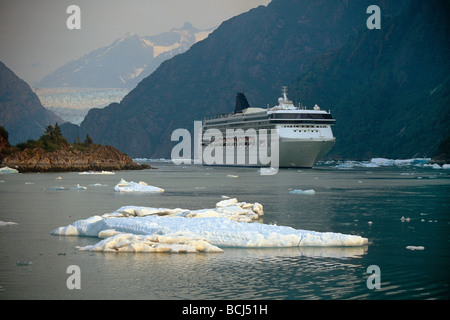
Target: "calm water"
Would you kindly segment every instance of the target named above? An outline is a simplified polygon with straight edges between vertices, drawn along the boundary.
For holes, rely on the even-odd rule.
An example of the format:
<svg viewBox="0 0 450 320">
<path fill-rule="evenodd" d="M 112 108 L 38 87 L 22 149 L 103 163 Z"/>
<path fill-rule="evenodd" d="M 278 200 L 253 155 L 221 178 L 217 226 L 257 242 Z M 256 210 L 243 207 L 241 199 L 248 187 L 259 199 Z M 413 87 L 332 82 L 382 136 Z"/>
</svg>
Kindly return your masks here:
<svg viewBox="0 0 450 320">
<path fill-rule="evenodd" d="M 416 167 L 355 168 L 346 170 L 324 166 L 309 170 L 286 169 L 273 176 L 260 176 L 256 169 L 210 168 L 198 166 L 177 166 L 166 163 L 155 163 L 157 170 L 119 172 L 114 175 L 81 175 L 74 173 L 0 175 L 0 221 L 12 221 L 18 224 L 0 228 L 0 299 L 448 299 L 450 295 L 450 207 L 450 171 Z M 300 229 L 358 234 L 368 238 L 371 244 L 364 248 L 347 248 L 227 249 L 221 254 L 118 254 L 79 252 L 75 247 L 96 243 L 99 239 L 51 236 L 50 232 L 54 229 L 91 216 L 111 212 L 124 205 L 197 209 L 214 207 L 222 195 L 237 197 L 240 201 L 259 202 L 265 207 L 264 223 L 290 226 Z M 121 178 L 148 183 L 166 189 L 164 194 L 122 194 L 114 192 L 113 187 Z M 81 272 L 81 290 L 69 290 L 66 285 L 69 265 L 79 265 Z M 380 289 L 367 288 L 367 267 L 377 265 L 380 269 Z M 289 195 L 290 189 L 315 189 L 316 195 Z M 45 189 L 60 186 L 70 188 L 78 185 L 87 186 L 87 190 L 50 191 Z M 424 246 L 424 250 L 407 250 L 406 246 Z M 401 222 L 402 216 L 411 220 Z M 98 183 L 103 186 L 89 186 Z"/>
</svg>

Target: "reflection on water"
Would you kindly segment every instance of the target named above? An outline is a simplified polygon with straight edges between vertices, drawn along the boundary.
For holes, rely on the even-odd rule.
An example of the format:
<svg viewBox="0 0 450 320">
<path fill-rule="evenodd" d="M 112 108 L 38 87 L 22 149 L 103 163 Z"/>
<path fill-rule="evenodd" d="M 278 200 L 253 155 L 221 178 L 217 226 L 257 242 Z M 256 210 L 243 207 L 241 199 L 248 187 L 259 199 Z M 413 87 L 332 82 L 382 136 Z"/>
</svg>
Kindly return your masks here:
<svg viewBox="0 0 450 320">
<path fill-rule="evenodd" d="M 182 167 L 161 163 L 156 170 L 121 172 L 114 175 L 79 175 L 75 173 L 5 175 L 0 177 L 0 221 L 12 221 L 18 224 L 0 228 L 0 299 L 414 299 L 449 299 L 450 225 L 449 207 L 450 185 L 447 171 L 424 168 L 364 168 L 347 170 L 325 167 L 309 170 L 280 170 L 276 176 L 260 176 L 256 169 L 189 166 Z M 261 203 L 264 207 L 264 223 L 290 226 L 299 229 L 360 235 L 369 239 L 369 245 L 361 248 L 314 248 L 252 249 L 224 248 L 224 253 L 204 254 L 117 254 L 80 252 L 75 248 L 99 242 L 96 238 L 61 237 L 49 235 L 53 229 L 95 215 L 111 212 L 125 205 L 197 209 L 214 207 L 223 196 L 236 197 L 241 201 Z M 143 181 L 166 190 L 165 194 L 121 194 L 111 190 L 123 178 L 128 181 Z M 81 272 L 81 290 L 67 290 L 67 267 L 71 265 L 79 265 Z M 373 290 L 367 289 L 367 267 L 377 264 L 381 271 L 381 289 Z M 292 189 L 315 190 L 315 195 L 289 194 Z M 425 251 L 410 251 L 406 246 L 425 246 Z M 73 190 L 79 184 L 88 190 Z"/>
<path fill-rule="evenodd" d="M 341 256 L 360 254 L 360 251 L 344 250 L 298 250 L 298 248 L 270 249 L 229 249 L 221 254 L 196 254 L 178 255 L 156 254 L 95 254 L 96 265 L 92 272 L 96 279 L 90 279 L 91 272 L 85 281 L 102 283 L 102 285 L 90 287 L 91 291 L 99 288 L 98 294 L 105 298 L 129 297 L 135 299 L 296 299 L 341 298 L 354 292 L 355 288 L 366 283 L 360 266 Z M 109 278 L 113 278 L 114 288 L 104 287 Z M 102 270 L 101 281 L 94 270 Z M 129 281 L 135 277 L 135 281 Z"/>
</svg>

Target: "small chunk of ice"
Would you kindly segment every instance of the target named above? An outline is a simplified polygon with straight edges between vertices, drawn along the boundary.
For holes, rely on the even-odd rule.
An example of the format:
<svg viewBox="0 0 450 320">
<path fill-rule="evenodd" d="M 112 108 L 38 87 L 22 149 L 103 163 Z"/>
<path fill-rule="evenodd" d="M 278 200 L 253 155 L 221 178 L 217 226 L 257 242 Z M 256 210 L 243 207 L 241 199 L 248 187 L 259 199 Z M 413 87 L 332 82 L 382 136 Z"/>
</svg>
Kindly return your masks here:
<svg viewBox="0 0 450 320">
<path fill-rule="evenodd" d="M 114 187 L 114 191 L 119 192 L 147 192 L 160 193 L 164 192 L 164 189 L 157 187 L 149 185 L 145 182 L 140 181 L 139 183 L 132 181 L 129 182 L 123 179 L 121 179 L 121 181 Z"/>
<path fill-rule="evenodd" d="M 13 222 L 8 222 L 0 221 L 0 227 L 5 226 L 17 225 L 17 223 Z"/>
<path fill-rule="evenodd" d="M 9 174 L 18 173 L 18 170 L 11 168 L 7 167 L 4 167 L 0 168 L 0 174 Z"/>
<path fill-rule="evenodd" d="M 411 250 L 423 250 L 426 248 L 423 246 L 407 246 L 406 249 Z"/>
<path fill-rule="evenodd" d="M 109 171 L 86 171 L 82 172 L 79 172 L 80 175 L 113 175 L 116 173 Z"/>
<path fill-rule="evenodd" d="M 315 190 L 311 189 L 305 190 L 297 189 L 295 189 L 288 192 L 291 194 L 295 194 L 310 195 L 314 195 L 316 193 Z"/>
</svg>

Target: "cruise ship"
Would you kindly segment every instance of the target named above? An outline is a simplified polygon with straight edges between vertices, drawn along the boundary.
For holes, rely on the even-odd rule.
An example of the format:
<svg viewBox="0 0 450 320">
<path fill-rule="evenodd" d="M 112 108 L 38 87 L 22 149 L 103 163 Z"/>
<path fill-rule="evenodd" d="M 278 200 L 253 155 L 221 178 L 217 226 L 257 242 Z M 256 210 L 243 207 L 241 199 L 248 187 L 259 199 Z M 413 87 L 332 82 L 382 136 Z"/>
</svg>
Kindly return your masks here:
<svg viewBox="0 0 450 320">
<path fill-rule="evenodd" d="M 237 93 L 234 113 L 220 115 L 203 121 L 202 126 L 202 146 L 203 154 L 213 154 L 215 161 L 202 161 L 206 165 L 246 166 L 263 167 L 270 166 L 269 162 L 263 161 L 269 153 L 278 152 L 278 168 L 311 168 L 330 150 L 335 143 L 332 126 L 336 123 L 330 112 L 323 110 L 316 104 L 311 110 L 300 106 L 296 107 L 287 97 L 287 87 L 282 87 L 282 95 L 278 100 L 278 105 L 273 107 L 261 108 L 250 107 L 244 93 Z M 261 154 L 262 146 L 267 148 L 267 154 Z M 270 134 L 275 134 L 277 140 L 272 140 Z M 277 144 L 277 148 L 272 148 L 273 144 Z"/>
</svg>

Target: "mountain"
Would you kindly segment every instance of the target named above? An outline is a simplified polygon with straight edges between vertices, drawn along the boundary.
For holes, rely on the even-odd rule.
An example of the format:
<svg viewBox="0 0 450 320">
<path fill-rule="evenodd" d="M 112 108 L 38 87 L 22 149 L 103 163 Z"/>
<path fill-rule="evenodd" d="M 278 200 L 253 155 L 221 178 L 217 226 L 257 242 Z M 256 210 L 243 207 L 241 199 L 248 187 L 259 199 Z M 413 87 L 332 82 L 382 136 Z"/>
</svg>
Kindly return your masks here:
<svg viewBox="0 0 450 320">
<path fill-rule="evenodd" d="M 291 86 L 291 95 L 305 98 L 304 103 L 311 105 L 315 103 L 332 110 L 334 116 L 337 120 L 335 131 L 337 143 L 328 156 L 332 158 L 356 158 L 365 159 L 373 157 L 403 158 L 422 157 L 432 157 L 437 153 L 440 142 L 450 135 L 450 25 L 448 18 L 450 7 L 449 1 L 431 1 L 413 0 L 408 10 L 401 16 L 394 19 L 383 21 L 381 30 L 363 29 L 343 47 L 321 57 L 311 64 L 307 69 Z"/>
<path fill-rule="evenodd" d="M 93 51 L 76 60 L 68 63 L 42 79 L 36 86 L 41 88 L 76 87 L 109 88 L 133 88 L 144 78 L 151 74 L 162 62 L 189 49 L 195 42 L 205 39 L 212 30 L 202 30 L 194 28 L 190 23 L 186 22 L 182 28 L 176 28 L 158 35 L 142 37 L 137 35 L 128 33 L 108 46 Z"/>
<path fill-rule="evenodd" d="M 267 7 L 261 6 L 225 21 L 203 41 L 196 43 L 188 51 L 162 63 L 158 69 L 142 81 L 119 103 L 114 103 L 103 109 L 91 109 L 80 126 L 79 137 L 90 134 L 96 142 L 115 146 L 133 157 L 169 157 L 174 143 L 170 140 L 172 131 L 178 128 L 192 129 L 194 120 L 201 120 L 206 116 L 233 111 L 236 92 L 244 90 L 251 105 L 265 107 L 268 103 L 274 104 L 280 93 L 280 86 L 289 84 L 315 59 L 328 50 L 343 46 L 359 30 L 366 27 L 367 6 L 378 3 L 383 9 L 383 16 L 398 15 L 404 8 L 406 1 L 370 0 L 353 1 L 319 0 L 315 1 L 297 0 L 273 0 Z"/>
<path fill-rule="evenodd" d="M 9 140 L 11 144 L 14 144 L 39 137 L 43 133 L 46 126 L 50 124 L 53 125 L 57 123 L 61 124 L 65 122 L 52 112 L 44 108 L 36 94 L 32 90 L 28 84 L 17 76 L 4 63 L 0 62 L 0 125 L 4 127 L 9 133 Z"/>
</svg>

